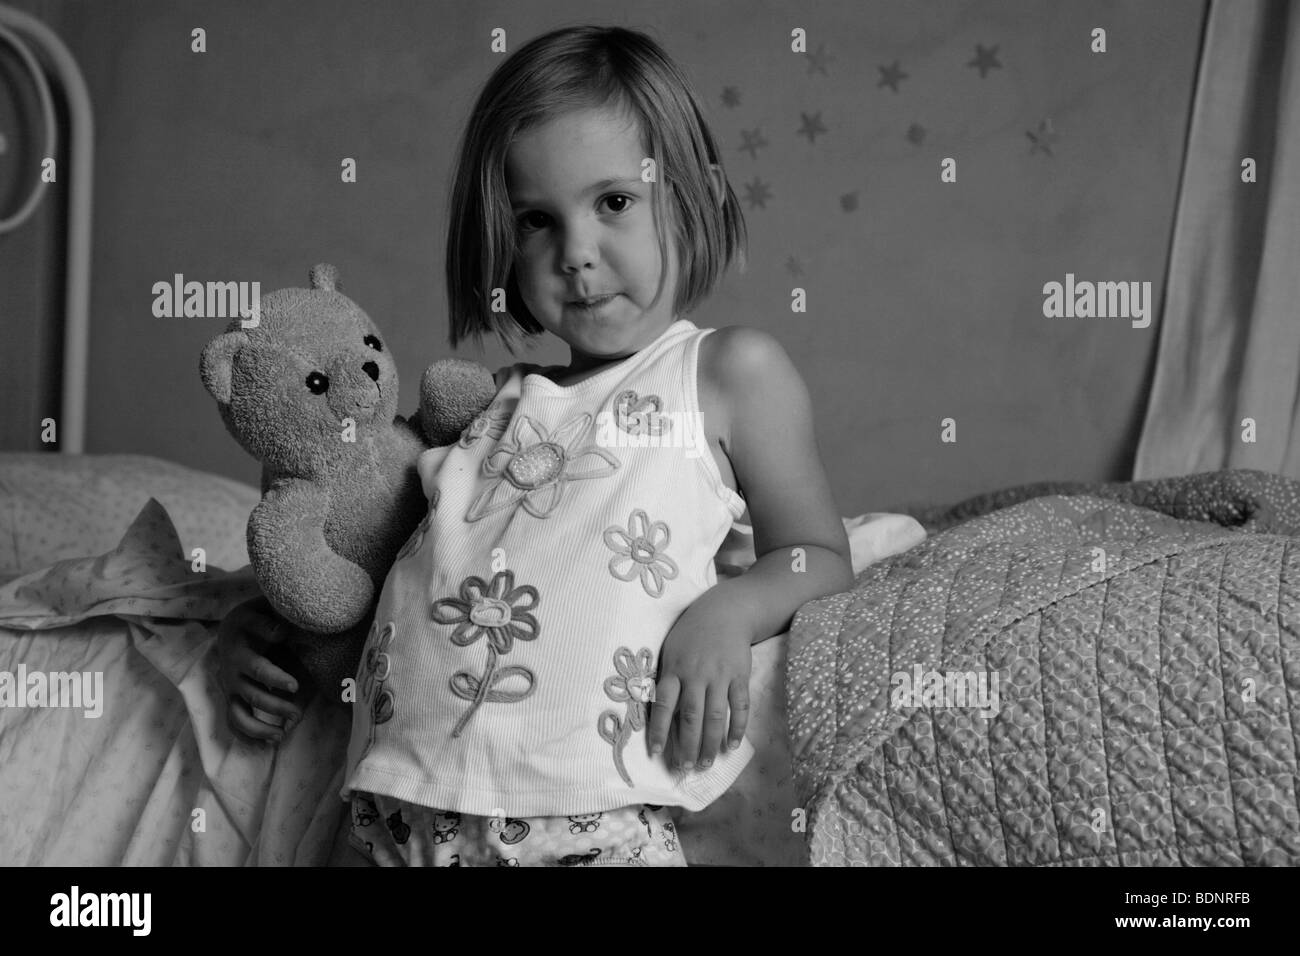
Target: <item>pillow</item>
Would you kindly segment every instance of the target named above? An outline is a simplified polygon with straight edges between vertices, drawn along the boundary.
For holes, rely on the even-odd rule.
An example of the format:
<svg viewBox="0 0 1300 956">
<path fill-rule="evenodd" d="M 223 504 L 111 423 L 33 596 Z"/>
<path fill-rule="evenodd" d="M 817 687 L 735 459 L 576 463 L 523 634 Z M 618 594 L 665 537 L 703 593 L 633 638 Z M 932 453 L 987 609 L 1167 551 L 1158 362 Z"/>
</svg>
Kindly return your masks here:
<svg viewBox="0 0 1300 956">
<path fill-rule="evenodd" d="M 53 453 L 0 453 L 0 580 L 7 580 L 65 559 L 101 554 L 113 549 L 151 496 L 163 505 L 176 528 L 187 555 L 197 546 L 205 549 L 207 566 L 231 570 L 247 565 L 246 528 L 248 516 L 261 498 L 259 490 L 242 483 L 156 458 L 137 455 L 72 455 Z"/>
<path fill-rule="evenodd" d="M 926 532 L 917 520 L 908 515 L 885 513 L 869 513 L 851 518 L 842 518 L 851 548 L 851 561 L 854 574 L 859 574 L 867 567 L 885 558 L 905 551 L 925 540 Z M 741 574 L 756 561 L 751 526 L 736 522 L 723 542 L 716 559 L 718 573 L 723 576 L 735 576 Z"/>
<path fill-rule="evenodd" d="M 851 546 L 853 571 L 856 576 L 868 566 L 891 556 L 904 552 L 924 541 L 927 535 L 922 525 L 910 515 L 885 513 L 868 513 L 856 517 L 843 519 Z"/>
</svg>

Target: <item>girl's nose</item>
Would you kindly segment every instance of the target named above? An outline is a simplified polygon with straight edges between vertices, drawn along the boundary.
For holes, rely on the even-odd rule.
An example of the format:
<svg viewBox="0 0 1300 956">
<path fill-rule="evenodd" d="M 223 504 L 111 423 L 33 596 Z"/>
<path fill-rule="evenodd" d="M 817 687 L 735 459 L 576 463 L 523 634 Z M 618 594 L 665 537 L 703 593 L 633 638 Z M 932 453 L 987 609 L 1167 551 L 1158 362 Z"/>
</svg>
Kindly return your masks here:
<svg viewBox="0 0 1300 956">
<path fill-rule="evenodd" d="M 590 229 L 572 229 L 566 236 L 562 253 L 563 259 L 563 267 L 566 272 L 583 270 L 594 267 L 599 259 L 596 242 Z"/>
</svg>

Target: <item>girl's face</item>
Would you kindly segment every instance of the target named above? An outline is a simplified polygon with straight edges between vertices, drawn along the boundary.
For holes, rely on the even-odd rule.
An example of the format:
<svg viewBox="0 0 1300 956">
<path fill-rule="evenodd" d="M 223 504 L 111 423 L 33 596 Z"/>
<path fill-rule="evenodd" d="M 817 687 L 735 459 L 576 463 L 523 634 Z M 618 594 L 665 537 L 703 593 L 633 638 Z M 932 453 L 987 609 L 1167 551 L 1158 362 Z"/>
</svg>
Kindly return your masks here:
<svg viewBox="0 0 1300 956">
<path fill-rule="evenodd" d="M 662 296 L 653 305 L 662 266 L 652 208 L 652 190 L 661 184 L 641 182 L 643 150 L 636 123 L 613 111 L 588 109 L 571 112 L 517 136 L 508 151 L 505 174 L 518 237 L 515 278 L 523 300 L 540 325 L 571 345 L 574 367 L 592 366 L 631 355 L 652 343 L 675 319 L 672 309 L 679 267 L 671 222 L 665 224 L 669 263 Z M 577 300 L 611 295 L 603 305 L 583 306 Z"/>
</svg>

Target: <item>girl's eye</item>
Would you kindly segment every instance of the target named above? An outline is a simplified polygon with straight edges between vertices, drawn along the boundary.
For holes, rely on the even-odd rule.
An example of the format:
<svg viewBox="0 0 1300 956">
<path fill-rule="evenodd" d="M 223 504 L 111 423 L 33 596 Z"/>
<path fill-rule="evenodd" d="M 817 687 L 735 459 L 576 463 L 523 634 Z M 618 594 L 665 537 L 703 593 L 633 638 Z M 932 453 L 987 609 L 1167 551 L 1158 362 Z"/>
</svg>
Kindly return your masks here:
<svg viewBox="0 0 1300 956">
<path fill-rule="evenodd" d="M 534 230 L 529 227 L 542 228 L 548 219 L 546 214 L 536 211 L 528 211 L 517 219 L 521 232 L 529 232 Z M 616 214 L 621 214 L 626 212 L 631 203 L 635 201 L 633 197 L 622 194 L 614 194 L 603 198 L 605 202 L 623 204 L 611 210 Z"/>
<path fill-rule="evenodd" d="M 522 231 L 531 231 L 528 227 L 529 222 L 535 217 L 545 218 L 544 214 L 533 211 L 526 213 L 518 219 L 518 223 Z"/>
<path fill-rule="evenodd" d="M 376 351 L 382 352 L 383 350 L 382 344 L 376 336 L 372 335 L 366 335 L 363 339 L 363 343 Z"/>
</svg>

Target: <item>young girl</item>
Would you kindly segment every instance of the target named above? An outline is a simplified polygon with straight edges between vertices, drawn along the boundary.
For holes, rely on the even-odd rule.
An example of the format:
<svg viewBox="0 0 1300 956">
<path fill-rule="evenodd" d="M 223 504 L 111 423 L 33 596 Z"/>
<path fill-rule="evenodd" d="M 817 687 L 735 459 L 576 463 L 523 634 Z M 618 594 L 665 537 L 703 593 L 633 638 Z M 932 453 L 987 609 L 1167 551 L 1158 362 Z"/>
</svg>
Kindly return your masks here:
<svg viewBox="0 0 1300 956">
<path fill-rule="evenodd" d="M 688 81 L 650 38 L 625 28 L 558 29 L 525 45 L 495 70 L 475 107 L 461 150 L 452 198 L 447 260 L 453 346 L 468 337 L 554 334 L 570 347 L 567 367 L 515 364 L 498 372 L 496 399 L 453 446 L 424 452 L 418 466 L 430 510 L 389 573 L 363 655 L 343 797 L 352 799 L 352 844 L 375 863 L 396 865 L 685 865 L 666 806 L 699 810 L 727 790 L 753 752 L 745 738 L 751 645 L 785 629 L 802 603 L 852 586 L 849 546 L 816 448 L 808 391 L 774 338 L 746 328 L 700 329 L 684 317 L 705 298 L 744 243 L 743 219 Z M 712 562 L 720 543 L 748 506 L 758 561 L 741 576 L 718 583 Z M 265 683 L 287 687 L 287 678 L 259 662 Z"/>
</svg>

